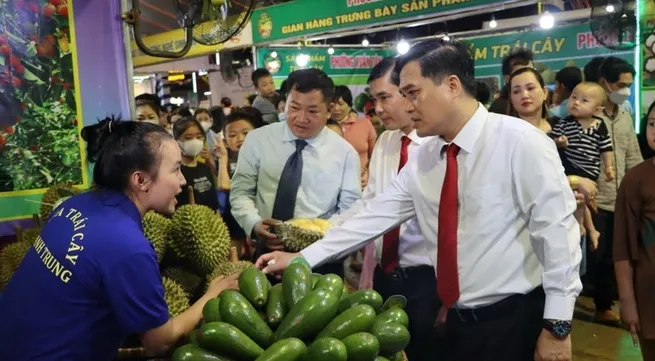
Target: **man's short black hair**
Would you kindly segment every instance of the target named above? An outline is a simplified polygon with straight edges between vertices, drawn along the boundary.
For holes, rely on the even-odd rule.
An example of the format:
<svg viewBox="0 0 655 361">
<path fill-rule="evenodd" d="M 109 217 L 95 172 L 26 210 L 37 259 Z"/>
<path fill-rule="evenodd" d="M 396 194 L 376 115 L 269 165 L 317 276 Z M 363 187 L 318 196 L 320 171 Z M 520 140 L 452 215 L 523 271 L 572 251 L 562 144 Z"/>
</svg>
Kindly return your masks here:
<svg viewBox="0 0 655 361">
<path fill-rule="evenodd" d="M 256 129 L 264 125 L 263 116 L 262 118 L 261 112 L 258 113 L 254 111 L 257 108 L 247 107 L 239 108 L 232 112 L 226 117 L 225 122 L 223 129 L 227 128 L 227 125 L 241 120 L 245 121 L 251 124 L 252 127 Z"/>
<path fill-rule="evenodd" d="M 556 74 L 555 80 L 564 86 L 568 90 L 566 91 L 572 92 L 575 87 L 583 81 L 583 75 L 581 70 L 578 67 L 572 66 L 561 68 Z"/>
<path fill-rule="evenodd" d="M 513 67 L 518 65 L 522 65 L 527 66 L 532 61 L 534 57 L 532 51 L 525 49 L 521 48 L 517 48 L 504 57 L 502 63 L 502 71 L 503 75 L 511 75 Z"/>
<path fill-rule="evenodd" d="M 314 90 L 320 90 L 323 96 L 323 100 L 326 104 L 332 102 L 335 92 L 335 85 L 331 78 L 324 72 L 315 68 L 311 68 L 307 69 L 294 70 L 288 77 L 287 82 L 287 91 L 295 90 L 303 94 L 308 93 Z"/>
<path fill-rule="evenodd" d="M 397 59 L 394 71 L 399 74 L 405 65 L 413 61 L 418 61 L 421 69 L 421 73 L 422 77 L 431 78 L 437 85 L 447 76 L 453 75 L 458 77 L 465 91 L 471 96 L 475 96 L 474 60 L 470 53 L 469 48 L 463 43 L 456 41 L 446 41 L 440 38 L 422 41 L 411 47 L 407 53 Z"/>
<path fill-rule="evenodd" d="M 371 82 L 383 77 L 388 73 L 391 72 L 391 82 L 398 86 L 399 82 L 398 74 L 393 71 L 396 63 L 396 56 L 390 56 L 382 59 L 378 64 L 374 66 L 368 78 L 367 83 L 371 83 Z"/>
<path fill-rule="evenodd" d="M 602 63 L 599 68 L 598 74 L 599 78 L 603 78 L 610 83 L 615 83 L 619 81 L 621 74 L 629 73 L 635 76 L 635 70 L 633 66 L 626 61 L 620 58 L 616 57 L 607 57 Z"/>
<path fill-rule="evenodd" d="M 490 89 L 487 83 L 479 80 L 478 80 L 476 81 L 475 82 L 475 96 L 478 101 L 484 105 L 488 104 L 490 100 L 491 96 Z"/>
<path fill-rule="evenodd" d="M 261 78 L 269 76 L 271 76 L 271 74 L 267 69 L 263 68 L 255 69 L 252 73 L 251 78 L 253 84 L 257 89 L 258 85 L 258 82 Z"/>
<path fill-rule="evenodd" d="M 584 81 L 589 82 L 598 82 L 599 78 L 599 69 L 601 65 L 606 58 L 598 56 L 591 59 L 585 66 L 583 70 L 584 74 Z"/>
</svg>

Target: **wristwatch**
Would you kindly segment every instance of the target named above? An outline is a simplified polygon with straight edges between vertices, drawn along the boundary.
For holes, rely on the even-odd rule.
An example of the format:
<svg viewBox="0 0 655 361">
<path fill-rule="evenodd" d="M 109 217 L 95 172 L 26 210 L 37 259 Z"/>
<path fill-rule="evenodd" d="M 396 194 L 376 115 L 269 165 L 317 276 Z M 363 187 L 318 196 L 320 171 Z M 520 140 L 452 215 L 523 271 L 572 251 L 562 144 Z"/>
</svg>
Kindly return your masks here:
<svg viewBox="0 0 655 361">
<path fill-rule="evenodd" d="M 571 321 L 557 320 L 544 320 L 544 328 L 552 334 L 556 338 L 560 339 L 564 339 L 568 337 L 572 329 L 572 325 Z"/>
</svg>

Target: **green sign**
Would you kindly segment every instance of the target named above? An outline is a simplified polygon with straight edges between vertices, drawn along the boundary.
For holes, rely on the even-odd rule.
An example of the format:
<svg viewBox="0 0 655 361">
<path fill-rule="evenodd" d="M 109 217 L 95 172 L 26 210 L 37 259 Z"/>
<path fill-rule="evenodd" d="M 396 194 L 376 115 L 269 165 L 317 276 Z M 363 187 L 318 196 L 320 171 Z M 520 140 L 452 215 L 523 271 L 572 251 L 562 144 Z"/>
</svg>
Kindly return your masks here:
<svg viewBox="0 0 655 361">
<path fill-rule="evenodd" d="M 343 77 L 364 76 L 368 76 L 372 68 L 380 62 L 384 57 L 397 54 L 392 49 L 370 49 L 336 48 L 333 54 L 329 54 L 327 48 L 258 48 L 257 53 L 258 65 L 269 70 L 275 78 L 285 78 L 293 71 L 302 68 L 317 68 L 322 70 L 330 76 L 334 78 Z M 307 64 L 303 66 L 298 65 L 299 56 L 306 56 Z"/>
<path fill-rule="evenodd" d="M 555 75 L 558 70 L 567 66 L 576 66 L 582 68 L 593 58 L 597 56 L 616 56 L 624 59 L 630 63 L 634 64 L 634 50 L 618 51 L 613 51 L 602 46 L 592 34 L 588 23 L 584 24 L 557 27 L 550 30 L 538 30 L 484 37 L 466 39 L 465 42 L 469 43 L 475 62 L 476 78 L 483 80 L 489 84 L 492 90 L 498 90 L 502 85 L 502 58 L 518 47 L 530 49 L 534 53 L 535 61 L 535 66 L 542 74 L 546 83 L 553 84 Z"/>
<path fill-rule="evenodd" d="M 345 29 L 383 23 L 393 23 L 401 20 L 405 21 L 415 18 L 426 18 L 481 7 L 491 7 L 495 4 L 514 2 L 506 0 L 295 0 L 295 1 L 255 10 L 251 20 L 253 28 L 253 39 L 255 44 L 317 34 L 340 31 Z"/>
</svg>

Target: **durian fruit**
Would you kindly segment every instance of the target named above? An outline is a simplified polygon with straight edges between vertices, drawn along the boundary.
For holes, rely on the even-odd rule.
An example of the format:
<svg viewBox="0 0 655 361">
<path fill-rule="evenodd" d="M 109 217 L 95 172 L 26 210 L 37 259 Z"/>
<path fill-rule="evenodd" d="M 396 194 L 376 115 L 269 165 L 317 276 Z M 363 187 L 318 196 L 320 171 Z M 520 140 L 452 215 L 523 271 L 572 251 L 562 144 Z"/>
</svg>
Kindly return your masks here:
<svg viewBox="0 0 655 361">
<path fill-rule="evenodd" d="M 171 225 L 171 220 L 151 210 L 150 212 L 146 213 L 142 221 L 145 237 L 152 243 L 157 255 L 159 262 L 161 262 L 168 247 L 169 237 L 169 233 Z"/>
<path fill-rule="evenodd" d="M 59 204 L 59 201 L 65 198 L 71 197 L 80 193 L 79 190 L 67 184 L 57 184 L 47 190 L 44 195 L 42 201 L 40 209 L 40 218 L 45 222 L 48 218 L 53 209 Z"/>
<path fill-rule="evenodd" d="M 321 222 L 321 225 L 317 224 L 314 219 L 294 219 L 274 226 L 273 231 L 284 244 L 287 251 L 298 252 L 320 239 L 323 238 L 325 234 L 324 230 L 330 222 L 324 221 L 328 224 Z"/>
<path fill-rule="evenodd" d="M 37 237 L 40 235 L 42 228 L 40 227 L 33 227 L 35 228 L 31 228 L 23 230 L 22 237 L 23 241 L 32 244 L 36 241 Z"/>
<path fill-rule="evenodd" d="M 233 274 L 241 272 L 248 268 L 254 267 L 254 263 L 247 261 L 239 261 L 235 263 L 225 262 L 221 264 L 212 272 L 208 275 L 207 279 L 207 283 L 204 288 L 207 289 L 209 284 L 217 277 L 222 276 L 229 276 Z"/>
<path fill-rule="evenodd" d="M 199 276 L 188 270 L 178 267 L 173 268 L 167 268 L 162 272 L 162 276 L 170 279 L 174 281 L 182 287 L 187 294 L 190 299 L 196 294 L 203 282 L 203 278 Z"/>
<path fill-rule="evenodd" d="M 170 246 L 177 256 L 194 264 L 202 274 L 208 274 L 222 263 L 228 261 L 231 244 L 231 239 L 227 228 L 220 215 L 204 205 L 183 205 L 177 209 L 172 218 Z"/>
<path fill-rule="evenodd" d="M 313 219 L 313 223 L 321 228 L 322 232 L 325 233 L 332 227 L 332 224 L 327 220 L 319 218 L 315 218 L 317 219 Z"/>
<path fill-rule="evenodd" d="M 8 245 L 0 252 L 0 288 L 5 286 L 16 271 L 33 243 L 24 241 L 22 242 L 15 242 Z"/>
<path fill-rule="evenodd" d="M 164 276 L 162 279 L 165 301 L 168 306 L 169 313 L 170 317 L 175 317 L 179 315 L 185 311 L 190 307 L 190 302 L 188 297 L 186 293 L 182 287 L 174 281 Z"/>
</svg>

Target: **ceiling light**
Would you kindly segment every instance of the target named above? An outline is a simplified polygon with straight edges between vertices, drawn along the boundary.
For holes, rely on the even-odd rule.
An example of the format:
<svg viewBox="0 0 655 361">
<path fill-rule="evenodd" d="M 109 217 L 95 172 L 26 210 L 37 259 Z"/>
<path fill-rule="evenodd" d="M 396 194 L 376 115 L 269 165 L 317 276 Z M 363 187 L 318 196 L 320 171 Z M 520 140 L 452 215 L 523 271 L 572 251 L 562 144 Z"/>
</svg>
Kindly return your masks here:
<svg viewBox="0 0 655 361">
<path fill-rule="evenodd" d="M 277 58 L 278 57 L 278 53 L 276 51 L 272 51 L 274 52 L 271 52 L 270 56 L 273 58 Z"/>
<path fill-rule="evenodd" d="M 406 54 L 408 51 L 410 47 L 409 43 L 406 41 L 405 40 L 401 40 L 397 45 L 397 52 L 401 55 Z"/>
<path fill-rule="evenodd" d="M 296 64 L 300 67 L 306 67 L 309 62 L 309 56 L 306 54 L 298 54 L 296 57 Z"/>
<path fill-rule="evenodd" d="M 335 51 L 333 47 L 329 47 L 327 51 L 329 55 L 330 53 L 330 55 L 334 54 Z"/>
<path fill-rule="evenodd" d="M 553 16 L 548 12 L 544 12 L 542 16 L 540 18 L 540 26 L 544 29 L 549 29 L 553 28 L 555 20 Z"/>
<path fill-rule="evenodd" d="M 367 45 L 368 47 L 369 43 L 368 39 L 364 38 L 362 41 L 362 45 L 366 47 Z"/>
<path fill-rule="evenodd" d="M 446 41 L 450 41 L 450 37 L 448 35 L 444 35 L 446 36 L 443 36 L 443 40 Z"/>
<path fill-rule="evenodd" d="M 613 5 L 609 4 L 608 4 L 605 9 L 607 13 L 613 13 L 615 11 L 615 7 Z"/>
<path fill-rule="evenodd" d="M 493 19 L 488 23 L 489 27 L 493 29 L 494 28 L 496 28 L 498 24 L 496 20 L 494 19 Z"/>
</svg>

